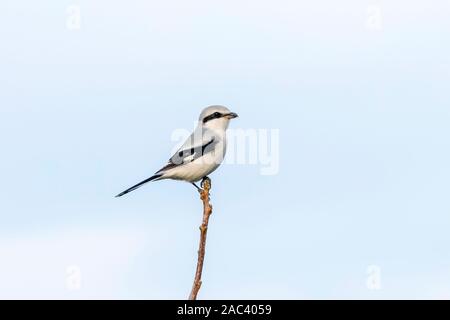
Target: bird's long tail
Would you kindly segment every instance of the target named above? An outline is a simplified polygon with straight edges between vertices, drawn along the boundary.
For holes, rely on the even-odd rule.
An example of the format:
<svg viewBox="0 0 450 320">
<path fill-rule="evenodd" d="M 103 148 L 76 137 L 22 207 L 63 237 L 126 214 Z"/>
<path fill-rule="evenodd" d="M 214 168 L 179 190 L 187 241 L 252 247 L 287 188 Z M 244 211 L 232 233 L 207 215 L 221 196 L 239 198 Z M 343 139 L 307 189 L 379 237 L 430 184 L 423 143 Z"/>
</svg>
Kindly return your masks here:
<svg viewBox="0 0 450 320">
<path fill-rule="evenodd" d="M 120 197 L 128 193 L 137 189 L 145 184 L 149 182 L 157 179 L 161 177 L 163 175 L 161 174 L 157 174 L 141 182 L 126 190 L 117 195 L 116 197 Z"/>
</svg>

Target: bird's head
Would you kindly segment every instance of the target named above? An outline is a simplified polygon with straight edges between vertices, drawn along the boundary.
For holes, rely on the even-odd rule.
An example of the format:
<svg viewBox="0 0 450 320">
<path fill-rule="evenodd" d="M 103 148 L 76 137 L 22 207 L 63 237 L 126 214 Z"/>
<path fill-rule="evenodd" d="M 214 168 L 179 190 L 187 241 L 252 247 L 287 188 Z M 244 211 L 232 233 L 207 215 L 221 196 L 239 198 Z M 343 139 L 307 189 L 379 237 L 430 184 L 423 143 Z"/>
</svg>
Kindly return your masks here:
<svg viewBox="0 0 450 320">
<path fill-rule="evenodd" d="M 205 128 L 216 130 L 227 130 L 230 120 L 238 117 L 238 115 L 232 112 L 227 108 L 223 106 L 213 105 L 215 106 L 210 106 L 204 109 L 200 115 L 199 120 L 200 124 Z"/>
</svg>

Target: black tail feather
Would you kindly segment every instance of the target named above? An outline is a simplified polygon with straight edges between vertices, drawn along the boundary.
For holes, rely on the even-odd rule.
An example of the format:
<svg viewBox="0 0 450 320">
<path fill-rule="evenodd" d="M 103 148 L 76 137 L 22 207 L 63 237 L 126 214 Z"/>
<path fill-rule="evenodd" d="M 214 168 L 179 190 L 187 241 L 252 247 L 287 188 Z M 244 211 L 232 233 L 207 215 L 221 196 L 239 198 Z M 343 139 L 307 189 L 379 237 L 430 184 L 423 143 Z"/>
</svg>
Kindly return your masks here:
<svg viewBox="0 0 450 320">
<path fill-rule="evenodd" d="M 161 174 L 157 174 L 143 181 L 128 189 L 122 192 L 115 197 L 120 197 L 128 193 L 137 189 L 143 185 L 149 182 L 159 178 L 163 175 Z"/>
</svg>

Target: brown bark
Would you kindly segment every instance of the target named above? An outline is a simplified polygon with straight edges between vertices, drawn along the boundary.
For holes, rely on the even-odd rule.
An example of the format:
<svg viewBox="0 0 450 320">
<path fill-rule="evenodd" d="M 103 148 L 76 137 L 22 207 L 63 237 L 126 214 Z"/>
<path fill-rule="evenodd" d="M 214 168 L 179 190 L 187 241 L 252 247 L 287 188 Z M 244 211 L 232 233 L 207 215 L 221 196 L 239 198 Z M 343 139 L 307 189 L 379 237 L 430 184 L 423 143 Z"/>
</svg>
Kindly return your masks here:
<svg viewBox="0 0 450 320">
<path fill-rule="evenodd" d="M 211 182 L 209 178 L 205 178 L 201 183 L 202 189 L 198 192 L 200 192 L 200 198 L 203 203 L 203 218 L 202 223 L 200 227 L 200 240 L 198 254 L 197 266 L 193 285 L 189 300 L 197 300 L 197 296 L 202 284 L 202 277 L 203 267 L 205 256 L 206 242 L 208 227 L 209 219 L 212 212 L 212 207 L 210 203 L 210 196 Z"/>
</svg>

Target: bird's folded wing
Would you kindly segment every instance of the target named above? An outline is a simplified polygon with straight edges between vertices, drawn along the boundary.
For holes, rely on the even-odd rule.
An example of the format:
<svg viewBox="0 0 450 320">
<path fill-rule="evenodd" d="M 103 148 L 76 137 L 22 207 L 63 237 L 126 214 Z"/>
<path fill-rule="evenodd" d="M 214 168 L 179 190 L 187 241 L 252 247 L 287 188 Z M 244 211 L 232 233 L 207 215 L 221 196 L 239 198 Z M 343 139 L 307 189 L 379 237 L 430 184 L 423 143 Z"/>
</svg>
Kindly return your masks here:
<svg viewBox="0 0 450 320">
<path fill-rule="evenodd" d="M 160 169 L 157 173 L 180 166 L 193 161 L 197 159 L 214 150 L 215 146 L 218 142 L 218 139 L 210 132 L 204 132 L 198 139 L 196 135 L 197 132 L 194 132 L 187 140 L 183 145 L 170 159 L 167 165 Z"/>
</svg>

